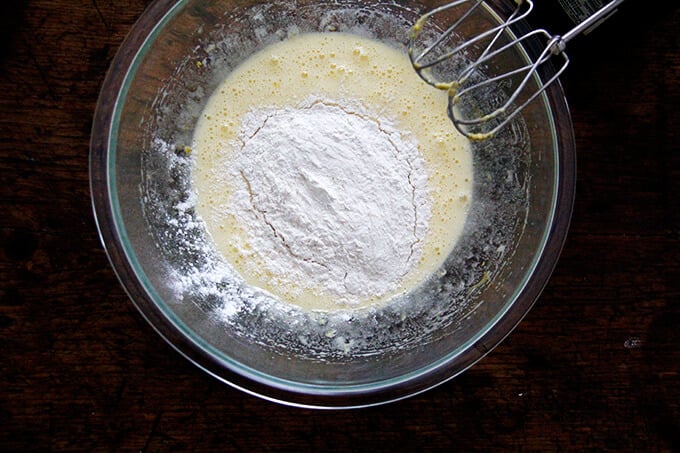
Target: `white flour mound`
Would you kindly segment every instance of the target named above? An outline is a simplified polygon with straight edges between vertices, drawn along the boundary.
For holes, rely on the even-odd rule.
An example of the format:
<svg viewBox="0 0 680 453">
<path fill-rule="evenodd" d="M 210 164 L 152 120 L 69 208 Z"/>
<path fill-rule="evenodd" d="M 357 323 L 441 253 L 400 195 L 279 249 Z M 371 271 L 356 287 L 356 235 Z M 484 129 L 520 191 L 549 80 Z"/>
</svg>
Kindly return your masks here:
<svg viewBox="0 0 680 453">
<path fill-rule="evenodd" d="M 228 177 L 233 192 L 228 209 L 244 225 L 249 246 L 245 256 L 255 256 L 279 286 L 313 289 L 332 296 L 342 304 L 355 304 L 368 298 L 378 298 L 398 289 L 401 279 L 417 264 L 422 252 L 421 243 L 427 231 L 430 212 L 426 170 L 415 139 L 398 130 L 395 126 L 357 107 L 315 100 L 302 107 L 252 111 L 244 117 L 235 147 L 239 148 Z"/>
</svg>

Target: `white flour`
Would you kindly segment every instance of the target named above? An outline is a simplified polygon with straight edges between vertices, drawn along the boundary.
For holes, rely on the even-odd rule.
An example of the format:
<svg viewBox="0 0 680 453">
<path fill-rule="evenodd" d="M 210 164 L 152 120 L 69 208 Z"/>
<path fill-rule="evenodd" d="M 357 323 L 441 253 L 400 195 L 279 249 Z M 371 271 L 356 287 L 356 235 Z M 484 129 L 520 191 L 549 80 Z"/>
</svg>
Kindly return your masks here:
<svg viewBox="0 0 680 453">
<path fill-rule="evenodd" d="M 344 304 L 355 304 L 367 299 L 375 299 L 397 290 L 402 279 L 418 262 L 422 254 L 421 243 L 427 231 L 430 211 L 426 172 L 414 138 L 407 135 L 385 120 L 381 120 L 356 106 L 341 105 L 319 100 L 309 102 L 303 107 L 253 111 L 245 115 L 238 134 L 237 152 L 228 177 L 232 192 L 228 213 L 236 216 L 244 227 L 248 242 L 244 255 L 245 260 L 262 264 L 272 282 L 293 292 L 297 289 L 319 291 Z"/>
</svg>

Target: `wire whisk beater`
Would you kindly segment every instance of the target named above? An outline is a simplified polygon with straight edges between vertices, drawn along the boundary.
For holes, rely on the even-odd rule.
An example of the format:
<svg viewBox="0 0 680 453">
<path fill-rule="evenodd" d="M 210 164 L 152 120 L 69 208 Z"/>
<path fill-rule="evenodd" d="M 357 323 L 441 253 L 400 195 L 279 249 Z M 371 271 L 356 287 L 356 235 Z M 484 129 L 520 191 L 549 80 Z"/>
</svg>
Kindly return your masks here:
<svg viewBox="0 0 680 453">
<path fill-rule="evenodd" d="M 420 17 L 410 30 L 408 52 L 413 67 L 422 79 L 437 88 L 447 90 L 449 98 L 448 114 L 457 129 L 471 140 L 481 140 L 491 137 L 506 126 L 530 103 L 543 93 L 567 69 L 569 58 L 565 51 L 566 45 L 574 37 L 592 29 L 612 14 L 623 0 L 613 0 L 598 9 L 590 16 L 563 35 L 554 35 L 543 29 L 536 29 L 518 35 L 515 31 L 520 22 L 527 18 L 534 8 L 533 0 L 515 0 L 506 19 L 502 21 L 494 20 L 495 15 L 484 0 L 457 0 L 432 10 Z M 452 24 L 442 31 L 441 24 L 452 20 Z"/>
</svg>

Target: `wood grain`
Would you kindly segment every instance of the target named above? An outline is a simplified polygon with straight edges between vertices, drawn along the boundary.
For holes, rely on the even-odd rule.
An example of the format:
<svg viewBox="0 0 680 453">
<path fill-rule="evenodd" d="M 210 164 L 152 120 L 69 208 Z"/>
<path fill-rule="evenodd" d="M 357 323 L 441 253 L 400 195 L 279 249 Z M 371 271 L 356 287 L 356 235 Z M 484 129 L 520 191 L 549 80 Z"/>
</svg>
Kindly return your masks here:
<svg viewBox="0 0 680 453">
<path fill-rule="evenodd" d="M 90 206 L 88 179 L 88 145 L 92 116 L 104 74 L 124 36 L 150 1 L 142 0 L 17 0 L 1 4 L 0 70 L 0 370 L 0 451 L 33 451 L 406 450 L 433 449 L 543 451 L 594 449 L 620 451 L 680 451 L 680 309 L 678 251 L 679 139 L 680 11 L 673 1 L 643 10 L 632 0 L 604 27 L 574 46 L 573 63 L 563 81 L 572 110 L 579 158 L 577 197 L 569 238 L 554 274 L 538 303 L 514 333 L 485 359 L 459 378 L 424 394 L 387 406 L 357 411 L 319 412 L 277 406 L 232 389 L 197 370 L 166 345 L 140 317 L 119 285 L 100 244 Z"/>
</svg>

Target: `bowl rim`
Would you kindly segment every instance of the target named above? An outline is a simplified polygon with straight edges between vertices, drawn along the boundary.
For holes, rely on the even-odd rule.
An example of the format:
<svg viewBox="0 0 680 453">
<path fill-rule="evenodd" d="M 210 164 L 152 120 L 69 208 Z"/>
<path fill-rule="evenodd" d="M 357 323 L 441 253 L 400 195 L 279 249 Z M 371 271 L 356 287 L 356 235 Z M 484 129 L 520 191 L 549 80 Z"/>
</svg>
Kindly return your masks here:
<svg viewBox="0 0 680 453">
<path fill-rule="evenodd" d="M 135 257 L 129 255 L 124 245 L 125 231 L 116 218 L 117 197 L 111 183 L 116 181 L 109 167 L 112 138 L 117 129 L 116 114 L 127 90 L 126 82 L 143 56 L 145 46 L 189 0 L 157 0 L 146 9 L 132 27 L 113 59 L 102 86 L 94 115 L 91 133 L 89 163 L 90 189 L 93 213 L 99 236 L 113 270 L 128 296 L 142 316 L 169 345 L 197 367 L 226 384 L 257 397 L 291 406 L 322 409 L 359 408 L 389 403 L 419 394 L 453 379 L 483 358 L 509 335 L 529 311 L 549 280 L 565 242 L 573 208 L 576 179 L 576 158 L 574 132 L 566 98 L 559 82 L 552 85 L 545 91 L 544 100 L 553 120 L 552 135 L 558 146 L 555 173 L 556 189 L 552 202 L 550 227 L 544 234 L 541 253 L 535 257 L 523 285 L 500 313 L 488 322 L 485 329 L 455 353 L 451 353 L 421 371 L 396 380 L 388 379 L 379 386 L 364 385 L 326 386 L 296 386 L 243 373 L 211 354 L 186 334 L 154 301 L 154 297 L 141 280 L 134 266 Z"/>
</svg>

